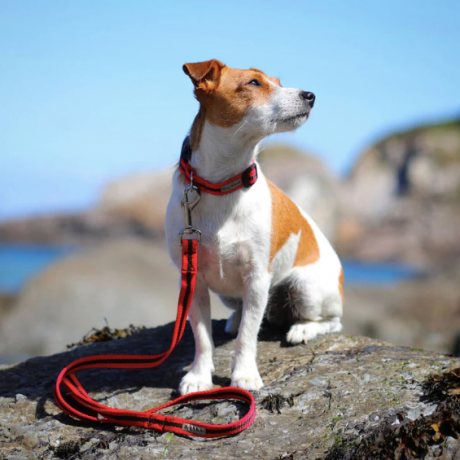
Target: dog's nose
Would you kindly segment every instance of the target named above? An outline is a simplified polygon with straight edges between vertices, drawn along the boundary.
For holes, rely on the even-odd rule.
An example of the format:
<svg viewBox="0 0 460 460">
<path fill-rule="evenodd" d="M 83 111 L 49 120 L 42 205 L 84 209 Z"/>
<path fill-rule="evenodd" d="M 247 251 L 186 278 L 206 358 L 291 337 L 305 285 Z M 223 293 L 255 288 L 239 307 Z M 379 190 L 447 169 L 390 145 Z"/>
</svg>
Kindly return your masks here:
<svg viewBox="0 0 460 460">
<path fill-rule="evenodd" d="M 312 107 L 313 107 L 315 101 L 315 97 L 314 93 L 305 91 L 301 91 L 300 95 L 301 97 L 302 98 L 309 102 L 311 108 Z"/>
</svg>

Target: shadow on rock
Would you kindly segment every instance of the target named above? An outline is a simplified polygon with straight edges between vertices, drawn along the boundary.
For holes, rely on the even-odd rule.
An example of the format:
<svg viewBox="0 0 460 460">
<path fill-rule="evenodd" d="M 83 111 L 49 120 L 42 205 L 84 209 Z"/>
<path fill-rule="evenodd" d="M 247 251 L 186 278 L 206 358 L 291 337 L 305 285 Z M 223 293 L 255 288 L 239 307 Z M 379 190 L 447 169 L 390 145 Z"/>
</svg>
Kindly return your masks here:
<svg viewBox="0 0 460 460">
<path fill-rule="evenodd" d="M 88 356 L 102 354 L 157 354 L 166 350 L 170 345 L 174 324 L 170 323 L 164 326 L 144 330 L 130 337 L 114 341 L 96 343 L 79 347 L 73 350 L 49 356 L 33 358 L 0 371 L 0 397 L 25 397 L 30 400 L 37 400 L 36 413 L 36 418 L 43 418 L 49 415 L 45 409 L 45 404 L 48 399 L 53 399 L 53 391 L 57 376 L 64 367 L 76 359 Z M 79 371 L 78 376 L 85 389 L 89 392 L 98 392 L 103 390 L 106 396 L 97 399 L 102 403 L 118 394 L 132 394 L 137 392 L 142 388 L 166 388 L 174 390 L 178 387 L 181 379 L 185 373 L 184 368 L 192 363 L 194 355 L 194 345 L 193 334 L 188 323 L 182 340 L 165 363 L 154 369 L 133 370 L 99 369 Z M 225 321 L 213 321 L 213 332 L 216 348 L 233 339 L 224 332 Z M 70 418 L 66 418 L 66 422 L 70 423 Z"/>
</svg>

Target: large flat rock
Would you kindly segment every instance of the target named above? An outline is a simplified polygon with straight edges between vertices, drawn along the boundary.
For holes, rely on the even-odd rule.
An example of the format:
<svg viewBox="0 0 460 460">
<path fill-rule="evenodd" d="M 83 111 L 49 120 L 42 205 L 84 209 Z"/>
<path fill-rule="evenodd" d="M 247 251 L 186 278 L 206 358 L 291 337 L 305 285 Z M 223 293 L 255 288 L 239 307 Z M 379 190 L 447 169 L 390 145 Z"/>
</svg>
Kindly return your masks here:
<svg viewBox="0 0 460 460">
<path fill-rule="evenodd" d="M 55 380 L 62 367 L 81 356 L 103 353 L 156 353 L 167 349 L 173 326 L 169 324 L 121 340 L 83 346 L 72 351 L 0 367 L 0 457 L 7 459 L 156 459 L 160 458 L 207 459 L 315 459 L 332 458 L 330 449 L 351 438 L 356 443 L 383 423 L 399 424 L 403 418 L 414 420 L 430 415 L 437 407 L 435 403 L 421 400 L 422 384 L 429 374 L 443 372 L 460 365 L 460 359 L 415 349 L 397 347 L 368 338 L 337 335 L 322 337 L 305 345 L 289 347 L 284 341 L 282 332 L 267 328 L 261 332 L 258 358 L 260 371 L 266 386 L 256 396 L 258 416 L 254 424 L 246 431 L 234 437 L 210 440 L 167 435 L 141 429 L 128 429 L 76 421 L 61 413 L 53 401 L 52 392 Z M 142 371 L 85 371 L 80 374 L 83 384 L 92 397 L 114 407 L 144 410 L 169 401 L 192 360 L 194 347 L 191 331 L 188 325 L 184 338 L 172 355 L 160 368 Z M 177 407 L 174 414 L 212 423 L 225 423 L 235 420 L 245 407 L 231 402 L 213 402 L 209 404 L 189 404 Z M 216 367 L 215 384 L 228 386 L 234 342 L 224 332 L 224 321 L 213 321 L 216 346 Z M 444 460 L 453 458 L 459 447 L 450 436 L 446 441 Z"/>
</svg>

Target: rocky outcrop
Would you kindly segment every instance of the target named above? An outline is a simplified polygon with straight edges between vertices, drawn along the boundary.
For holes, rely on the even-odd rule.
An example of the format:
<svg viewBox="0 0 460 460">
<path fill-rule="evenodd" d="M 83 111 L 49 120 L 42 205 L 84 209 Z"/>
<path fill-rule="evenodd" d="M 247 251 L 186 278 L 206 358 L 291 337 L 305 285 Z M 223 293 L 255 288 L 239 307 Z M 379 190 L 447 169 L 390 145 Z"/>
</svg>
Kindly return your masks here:
<svg viewBox="0 0 460 460">
<path fill-rule="evenodd" d="M 335 335 L 319 338 L 305 345 L 288 348 L 282 331 L 264 328 L 260 336 L 258 362 L 266 386 L 256 396 L 258 416 L 254 424 L 246 431 L 234 437 L 210 440 L 175 436 L 139 429 L 130 429 L 76 421 L 63 414 L 55 405 L 52 395 L 55 378 L 63 366 L 81 356 L 104 353 L 159 353 L 168 347 L 173 327 L 169 325 L 146 331 L 122 340 L 89 345 L 48 357 L 40 357 L 21 363 L 0 367 L 0 438 L 2 459 L 141 459 L 176 458 L 197 459 L 354 459 L 354 452 L 361 452 L 359 458 L 372 459 L 401 458 L 454 459 L 460 453 L 460 446 L 456 437 L 459 413 L 454 403 L 459 390 L 433 384 L 426 385 L 428 374 L 445 372 L 460 365 L 460 360 L 434 353 L 398 347 L 366 338 Z M 167 362 L 157 369 L 138 371 L 94 371 L 80 374 L 83 384 L 92 397 L 114 407 L 145 410 L 168 401 L 193 359 L 192 335 L 188 326 L 184 338 Z M 214 401 L 207 404 L 185 404 L 175 409 L 175 415 L 213 423 L 225 423 L 235 420 L 244 408 L 235 403 Z M 214 384 L 227 386 L 234 343 L 224 332 L 224 321 L 214 322 L 213 327 L 216 346 Z M 422 454 L 410 457 L 414 442 Z M 415 439 L 410 427 L 417 427 L 419 438 Z M 453 373 L 452 384 L 458 386 Z M 449 399 L 448 406 L 441 399 Z M 436 393 L 439 399 L 429 396 Z"/>
<path fill-rule="evenodd" d="M 339 230 L 338 247 L 343 255 L 366 260 L 395 260 L 427 266 L 447 260 L 458 260 L 460 256 L 460 241 L 458 230 L 460 223 L 460 120 L 424 126 L 392 135 L 382 140 L 366 151 L 357 161 L 344 185 L 342 205 L 342 219 Z"/>
</svg>

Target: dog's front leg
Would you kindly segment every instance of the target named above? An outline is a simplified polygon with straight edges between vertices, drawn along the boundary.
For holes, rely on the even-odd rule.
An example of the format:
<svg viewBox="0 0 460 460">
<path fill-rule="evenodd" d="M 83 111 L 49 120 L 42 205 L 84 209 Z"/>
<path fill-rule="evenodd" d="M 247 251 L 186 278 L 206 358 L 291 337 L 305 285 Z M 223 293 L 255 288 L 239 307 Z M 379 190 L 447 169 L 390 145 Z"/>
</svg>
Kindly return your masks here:
<svg viewBox="0 0 460 460">
<path fill-rule="evenodd" d="M 212 373 L 214 372 L 213 357 L 213 352 L 214 346 L 212 338 L 212 333 L 210 303 L 210 298 L 207 285 L 202 279 L 198 278 L 194 297 L 189 314 L 189 319 L 194 334 L 195 342 L 195 357 L 190 371 L 183 377 L 179 389 L 181 394 L 184 395 L 192 392 L 208 390 L 212 388 Z"/>
<path fill-rule="evenodd" d="M 263 387 L 263 382 L 259 374 L 256 361 L 257 349 L 257 339 L 267 302 L 270 283 L 270 278 L 268 273 L 262 274 L 253 274 L 245 286 L 243 298 L 243 309 L 241 321 L 235 347 L 235 354 L 232 366 L 232 386 L 236 386 L 248 390 L 258 390 Z"/>
</svg>

